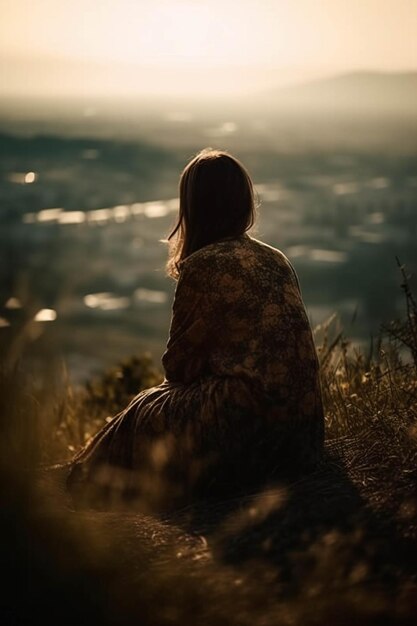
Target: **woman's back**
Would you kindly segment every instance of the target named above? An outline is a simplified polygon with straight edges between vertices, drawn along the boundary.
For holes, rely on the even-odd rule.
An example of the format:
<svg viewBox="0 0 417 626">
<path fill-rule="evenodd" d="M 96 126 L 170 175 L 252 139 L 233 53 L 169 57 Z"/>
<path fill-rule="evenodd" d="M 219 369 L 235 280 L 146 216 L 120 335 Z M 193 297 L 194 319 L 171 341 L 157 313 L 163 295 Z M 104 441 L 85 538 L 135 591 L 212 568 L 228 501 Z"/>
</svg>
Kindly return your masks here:
<svg viewBox="0 0 417 626">
<path fill-rule="evenodd" d="M 265 462 L 281 466 L 288 466 L 287 459 L 270 459 L 288 453 L 298 469 L 315 464 L 321 456 L 324 436 L 324 425 L 318 361 L 311 330 L 302 299 L 296 274 L 289 261 L 282 252 L 245 234 L 206 246 L 188 257 L 183 264 L 174 300 L 170 338 L 162 360 L 168 381 L 199 385 L 204 391 L 199 397 L 202 409 L 200 415 L 216 416 L 214 422 L 231 425 L 239 434 L 237 444 L 247 456 L 248 449 L 244 444 L 245 438 L 249 447 L 262 444 L 256 433 L 261 432 L 265 450 Z"/>
<path fill-rule="evenodd" d="M 179 334 L 172 336 L 177 324 L 183 332 L 183 339 L 188 330 L 190 345 L 195 342 L 194 351 L 190 351 L 190 358 L 199 357 L 199 362 L 194 364 L 192 373 L 195 378 L 205 374 L 240 377 L 257 386 L 263 391 L 278 394 L 285 399 L 300 381 L 305 389 L 305 370 L 317 372 L 318 362 L 310 327 L 301 296 L 297 277 L 289 261 L 282 252 L 247 235 L 206 246 L 189 257 L 184 264 L 177 290 L 174 305 L 174 317 L 171 329 L 171 344 L 178 342 Z M 168 345 L 162 361 L 167 370 L 176 368 L 170 359 L 172 345 Z"/>
</svg>

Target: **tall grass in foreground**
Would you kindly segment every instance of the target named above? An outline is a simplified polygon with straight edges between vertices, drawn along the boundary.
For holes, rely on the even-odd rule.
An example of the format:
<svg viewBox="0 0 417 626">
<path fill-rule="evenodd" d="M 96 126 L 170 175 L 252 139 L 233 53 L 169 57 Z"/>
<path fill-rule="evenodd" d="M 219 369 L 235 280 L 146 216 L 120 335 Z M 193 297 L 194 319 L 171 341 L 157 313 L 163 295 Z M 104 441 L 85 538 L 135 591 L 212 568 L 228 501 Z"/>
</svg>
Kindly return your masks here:
<svg viewBox="0 0 417 626">
<path fill-rule="evenodd" d="M 131 513 L 78 513 L 71 510 L 56 481 L 35 470 L 38 466 L 67 458 L 140 390 L 159 383 L 162 375 L 147 356 L 131 358 L 81 389 L 75 389 L 60 375 L 23 374 L 22 368 L 4 369 L 0 382 L 1 418 L 1 458 L 3 571 L 7 574 L 2 603 L 2 624 L 23 624 L 40 620 L 47 624 L 202 624 L 213 625 L 413 624 L 417 613 L 417 308 L 404 272 L 405 318 L 385 327 L 366 355 L 353 349 L 333 319 L 315 330 L 319 350 L 326 415 L 326 457 L 321 469 L 301 481 L 234 501 L 198 506 L 163 519 Z"/>
</svg>

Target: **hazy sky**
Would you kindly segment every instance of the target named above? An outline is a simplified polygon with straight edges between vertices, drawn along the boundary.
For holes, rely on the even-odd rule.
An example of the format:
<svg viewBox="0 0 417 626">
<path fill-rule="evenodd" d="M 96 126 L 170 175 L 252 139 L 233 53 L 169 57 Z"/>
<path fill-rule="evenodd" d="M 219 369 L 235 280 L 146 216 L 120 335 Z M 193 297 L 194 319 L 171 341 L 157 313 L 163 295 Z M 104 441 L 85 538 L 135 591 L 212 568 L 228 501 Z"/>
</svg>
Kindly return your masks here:
<svg viewBox="0 0 417 626">
<path fill-rule="evenodd" d="M 180 91 L 187 86 L 181 82 L 193 77 L 195 90 L 199 88 L 199 81 L 210 89 L 210 81 L 217 81 L 216 89 L 239 89 L 248 76 L 257 76 L 260 82 L 269 80 L 272 71 L 282 83 L 358 69 L 408 70 L 417 68 L 417 47 L 416 42 L 417 0 L 127 0 L 0 0 L 0 53 L 3 59 L 1 72 L 13 56 L 29 66 L 36 60 L 65 58 L 84 62 L 88 60 L 105 62 L 111 75 L 114 62 L 134 63 L 144 67 L 147 90 L 156 89 L 163 70 L 167 87 L 174 82 L 166 71 L 178 72 L 175 83 Z M 41 86 L 49 80 L 37 65 L 39 73 Z M 36 81 L 27 76 L 27 85 L 36 88 Z M 5 78 L 13 82 L 13 77 L 6 73 Z M 62 84 L 67 80 L 62 74 Z"/>
</svg>

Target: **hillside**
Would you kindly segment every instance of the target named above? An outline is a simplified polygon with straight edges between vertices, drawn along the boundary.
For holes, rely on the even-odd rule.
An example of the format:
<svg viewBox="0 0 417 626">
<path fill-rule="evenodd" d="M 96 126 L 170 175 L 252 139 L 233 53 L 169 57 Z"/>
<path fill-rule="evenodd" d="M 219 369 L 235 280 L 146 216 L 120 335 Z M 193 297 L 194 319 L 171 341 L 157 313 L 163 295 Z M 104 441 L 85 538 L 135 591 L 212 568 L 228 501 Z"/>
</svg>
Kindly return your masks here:
<svg viewBox="0 0 417 626">
<path fill-rule="evenodd" d="M 295 107 L 300 110 L 326 110 L 331 109 L 335 112 L 366 113 L 376 112 L 397 115 L 417 115 L 417 72 L 389 72 L 364 71 L 348 73 L 297 85 L 276 89 L 269 90 L 262 95 L 268 96 L 269 104 L 273 103 L 283 109 Z"/>
<path fill-rule="evenodd" d="M 202 502 L 161 517 L 146 514 L 140 506 L 122 511 L 74 511 L 56 482 L 62 470 L 45 471 L 40 486 L 34 481 L 34 468 L 42 456 L 70 454 L 135 390 L 156 383 L 158 374 L 146 358 L 121 364 L 81 393 L 69 388 L 54 391 L 38 370 L 35 389 L 17 370 L 1 376 L 1 479 L 5 496 L 1 530 L 3 537 L 3 565 L 8 574 L 3 588 L 2 621 L 6 626 L 40 620 L 44 624 L 146 625 L 317 626 L 326 624 L 372 626 L 414 624 L 417 605 L 416 442 L 417 388 L 416 307 L 404 274 L 408 316 L 385 329 L 384 339 L 367 355 L 348 352 L 348 341 L 340 335 L 332 338 L 330 325 L 316 329 L 326 410 L 326 455 L 317 471 L 291 484 L 276 484 L 272 489 L 221 502 Z M 398 349 L 402 345 L 410 350 L 408 361 L 401 361 Z"/>
</svg>

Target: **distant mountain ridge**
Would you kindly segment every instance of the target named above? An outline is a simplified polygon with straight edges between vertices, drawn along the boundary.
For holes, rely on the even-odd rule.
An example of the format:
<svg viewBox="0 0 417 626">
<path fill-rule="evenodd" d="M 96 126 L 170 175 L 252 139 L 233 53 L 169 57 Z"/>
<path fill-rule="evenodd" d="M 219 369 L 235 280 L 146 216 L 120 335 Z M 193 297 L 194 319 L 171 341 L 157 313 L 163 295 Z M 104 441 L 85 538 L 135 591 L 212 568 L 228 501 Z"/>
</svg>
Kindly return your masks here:
<svg viewBox="0 0 417 626">
<path fill-rule="evenodd" d="M 268 70 L 268 82 L 256 81 L 264 70 L 251 67 L 236 69 L 224 67 L 220 69 L 204 70 L 207 80 L 215 85 L 214 77 L 221 74 L 224 79 L 227 73 L 230 80 L 244 76 L 244 99 L 240 93 L 232 94 L 210 93 L 202 98 L 197 89 L 181 93 L 181 84 L 192 85 L 196 76 L 184 68 L 175 78 L 179 90 L 175 95 L 166 68 L 147 67 L 136 63 L 94 61 L 89 59 L 51 58 L 5 58 L 0 58 L 0 73 L 3 79 L 0 89 L 2 98 L 24 101 L 42 98 L 50 100 L 64 99 L 68 100 L 87 99 L 103 100 L 114 99 L 120 101 L 126 99 L 151 102 L 151 109 L 157 102 L 176 106 L 195 107 L 221 96 L 234 107 L 244 108 L 247 100 L 256 105 L 256 101 L 284 108 L 324 108 L 370 110 L 374 108 L 396 112 L 417 110 L 417 71 L 400 71 L 390 72 L 374 70 L 345 72 L 292 85 L 285 85 L 279 68 Z M 272 87 L 260 87 L 261 83 Z M 159 88 L 154 92 L 156 83 Z"/>
<path fill-rule="evenodd" d="M 355 71 L 296 85 L 271 89 L 264 93 L 270 100 L 280 107 L 317 108 L 324 110 L 328 108 L 364 111 L 380 110 L 396 113 L 400 112 L 417 114 L 417 71 L 399 72 Z"/>
</svg>

